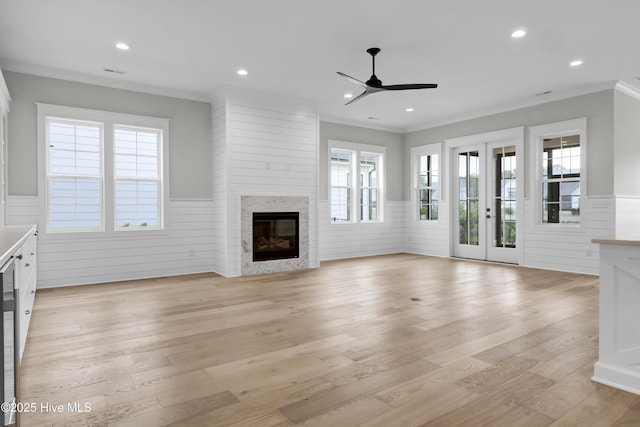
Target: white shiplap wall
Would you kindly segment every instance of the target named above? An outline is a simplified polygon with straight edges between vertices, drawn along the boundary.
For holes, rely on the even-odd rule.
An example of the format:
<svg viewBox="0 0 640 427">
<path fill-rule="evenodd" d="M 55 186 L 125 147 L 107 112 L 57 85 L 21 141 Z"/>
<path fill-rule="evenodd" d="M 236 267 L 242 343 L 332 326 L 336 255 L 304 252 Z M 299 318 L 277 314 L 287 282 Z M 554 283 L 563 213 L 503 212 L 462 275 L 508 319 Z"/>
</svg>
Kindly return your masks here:
<svg viewBox="0 0 640 427">
<path fill-rule="evenodd" d="M 404 213 L 405 243 L 405 251 L 411 253 L 423 255 L 446 257 L 449 256 L 449 216 L 448 203 L 441 200 L 439 210 L 439 217 L 438 221 L 418 221 L 416 213 L 417 209 L 415 202 L 406 202 Z"/>
<path fill-rule="evenodd" d="M 330 224 L 329 219 L 328 202 L 322 201 L 320 205 L 320 244 L 321 260 L 325 260 L 404 252 L 433 256 L 441 256 L 446 257 L 450 255 L 450 239 L 447 203 L 443 201 L 440 221 L 431 223 L 417 222 L 413 213 L 413 202 L 392 202 L 387 204 L 387 215 L 384 224 Z M 591 242 L 593 238 L 613 236 L 614 223 L 614 208 L 613 197 L 588 197 L 586 205 L 581 211 L 583 226 L 575 228 L 536 226 L 530 200 L 525 201 L 523 256 L 522 265 L 530 267 L 575 272 L 589 274 L 598 274 L 599 256 L 599 246 Z"/>
<path fill-rule="evenodd" d="M 330 219 L 329 201 L 321 201 L 319 205 L 320 259 L 325 260 L 348 258 L 404 252 L 404 213 L 407 202 L 386 202 L 384 209 L 384 222 L 377 223 L 331 224 Z"/>
<path fill-rule="evenodd" d="M 38 240 L 38 288 L 44 288 L 156 277 L 212 271 L 214 233 L 213 204 L 211 200 L 170 200 L 168 205 L 167 226 L 165 232 L 148 235 L 141 233 L 124 233 L 97 239 L 80 234 L 74 235 L 45 235 L 42 231 L 43 223 L 39 221 L 37 197 L 9 196 L 7 206 L 7 224 L 39 224 L 40 234 Z"/>
<path fill-rule="evenodd" d="M 615 213 L 616 227 L 615 234 L 621 238 L 638 238 L 640 235 L 640 197 L 636 196 L 616 196 L 615 201 Z"/>
<path fill-rule="evenodd" d="M 226 217 L 224 223 L 226 236 L 219 232 L 224 241 L 225 259 L 219 256 L 215 263 L 218 272 L 226 276 L 237 276 L 241 274 L 240 200 L 242 195 L 286 196 L 305 197 L 309 199 L 310 224 L 309 237 L 310 267 L 318 267 L 317 199 L 318 189 L 318 114 L 311 109 L 298 106 L 294 103 L 259 96 L 234 93 L 225 95 L 222 110 L 217 107 L 214 111 L 214 155 L 221 157 L 214 160 L 214 180 L 214 200 Z"/>
<path fill-rule="evenodd" d="M 213 204 L 212 211 L 214 248 L 212 260 L 213 264 L 213 271 L 227 277 L 228 256 L 227 239 L 228 239 L 227 222 L 228 215 L 227 208 L 227 182 L 228 165 L 227 158 L 226 119 L 226 103 L 221 105 L 213 106 L 212 111 L 212 154 Z"/>
<path fill-rule="evenodd" d="M 530 200 L 525 200 L 524 266 L 597 275 L 599 270 L 599 245 L 592 243 L 592 238 L 603 237 L 609 237 L 613 235 L 615 222 L 614 197 L 587 197 L 586 204 L 581 210 L 581 226 L 572 228 L 552 225 L 540 225 L 535 223 L 534 203 Z"/>
</svg>

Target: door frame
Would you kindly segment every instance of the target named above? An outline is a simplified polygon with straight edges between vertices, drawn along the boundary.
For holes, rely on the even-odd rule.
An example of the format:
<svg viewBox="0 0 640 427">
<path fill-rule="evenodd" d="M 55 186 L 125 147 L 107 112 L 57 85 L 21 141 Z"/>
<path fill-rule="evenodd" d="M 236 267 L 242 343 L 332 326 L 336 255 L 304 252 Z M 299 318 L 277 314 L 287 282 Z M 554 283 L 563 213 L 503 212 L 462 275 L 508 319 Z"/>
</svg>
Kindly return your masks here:
<svg viewBox="0 0 640 427">
<path fill-rule="evenodd" d="M 457 196 L 457 162 L 457 158 L 453 155 L 455 150 L 468 148 L 472 149 L 481 145 L 485 147 L 489 144 L 500 143 L 506 146 L 512 145 L 516 146 L 516 169 L 518 173 L 518 192 L 516 202 L 517 213 L 516 218 L 516 244 L 517 264 L 522 266 L 524 259 L 524 205 L 526 186 L 528 180 L 525 168 L 525 158 L 524 146 L 525 126 L 517 127 L 454 138 L 445 140 L 445 148 L 448 171 L 448 178 L 445 182 L 445 192 L 448 196 L 450 201 L 448 235 L 448 252 L 450 257 L 454 256 L 455 234 L 454 227 L 458 226 L 454 221 Z M 481 164 L 481 170 L 485 170 L 486 176 L 486 156 Z M 483 204 L 487 202 L 487 196 L 485 192 Z M 483 211 L 480 220 L 486 220 Z M 485 232 L 485 248 L 488 239 Z M 482 253 L 486 256 L 487 251 L 483 248 Z"/>
</svg>

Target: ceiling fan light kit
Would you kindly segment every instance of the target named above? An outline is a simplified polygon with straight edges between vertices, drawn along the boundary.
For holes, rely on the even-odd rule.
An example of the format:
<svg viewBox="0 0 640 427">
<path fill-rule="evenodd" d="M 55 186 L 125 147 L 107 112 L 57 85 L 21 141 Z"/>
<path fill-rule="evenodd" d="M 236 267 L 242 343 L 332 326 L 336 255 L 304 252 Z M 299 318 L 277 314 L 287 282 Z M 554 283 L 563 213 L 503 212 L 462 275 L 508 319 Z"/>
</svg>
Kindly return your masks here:
<svg viewBox="0 0 640 427">
<path fill-rule="evenodd" d="M 342 72 L 337 72 L 337 74 L 364 88 L 364 92 L 348 101 L 345 105 L 348 105 L 370 94 L 390 90 L 404 90 L 427 89 L 437 88 L 437 84 L 430 83 L 426 84 L 410 84 L 382 85 L 382 81 L 375 75 L 375 57 L 380 52 L 380 48 L 373 47 L 366 50 L 372 56 L 372 75 L 365 83 Z"/>
</svg>

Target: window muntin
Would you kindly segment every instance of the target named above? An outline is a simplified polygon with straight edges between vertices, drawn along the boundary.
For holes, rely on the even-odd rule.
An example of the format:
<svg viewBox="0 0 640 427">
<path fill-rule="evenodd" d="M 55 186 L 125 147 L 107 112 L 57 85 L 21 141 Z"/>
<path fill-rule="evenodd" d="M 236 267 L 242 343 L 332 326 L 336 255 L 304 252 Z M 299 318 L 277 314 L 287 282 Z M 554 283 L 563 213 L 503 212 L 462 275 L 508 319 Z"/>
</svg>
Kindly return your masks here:
<svg viewBox="0 0 640 427">
<path fill-rule="evenodd" d="M 418 219 L 422 221 L 434 220 L 438 220 L 439 200 L 439 158 L 438 154 L 430 154 L 428 155 L 422 155 L 418 156 L 418 186 L 417 190 L 418 210 Z"/>
<path fill-rule="evenodd" d="M 161 159 L 162 131 L 158 129 L 148 129 L 131 127 L 118 126 L 114 127 L 114 161 L 115 195 L 114 201 L 115 209 L 115 229 L 159 228 L 160 224 L 161 200 Z"/>
<path fill-rule="evenodd" d="M 542 143 L 542 223 L 576 224 L 580 224 L 581 157 L 580 134 L 571 134 L 573 135 L 560 136 L 552 138 L 545 138 Z"/>
<path fill-rule="evenodd" d="M 48 200 L 47 207 L 47 229 L 52 232 L 73 231 L 102 231 L 104 222 L 103 209 L 103 127 L 101 123 L 52 118 L 47 118 L 46 123 L 46 180 Z"/>
</svg>

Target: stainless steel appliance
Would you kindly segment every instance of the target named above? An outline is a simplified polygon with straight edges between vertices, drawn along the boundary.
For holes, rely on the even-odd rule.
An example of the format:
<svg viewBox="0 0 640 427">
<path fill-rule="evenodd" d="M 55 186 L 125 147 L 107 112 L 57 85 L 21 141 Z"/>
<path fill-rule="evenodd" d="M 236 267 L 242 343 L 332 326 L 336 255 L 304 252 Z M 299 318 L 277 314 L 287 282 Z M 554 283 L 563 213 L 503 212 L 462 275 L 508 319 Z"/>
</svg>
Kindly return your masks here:
<svg viewBox="0 0 640 427">
<path fill-rule="evenodd" d="M 0 390 L 2 394 L 2 426 L 18 426 L 18 411 L 16 411 L 16 406 L 18 402 L 19 379 L 18 370 L 18 362 L 19 358 L 18 339 L 19 335 L 17 327 L 16 317 L 17 309 L 15 283 L 15 268 L 14 259 L 13 257 L 0 268 L 0 280 L 2 287 L 2 306 L 3 312 L 0 318 L 0 328 L 3 332 L 2 347 L 0 354 L 0 365 L 3 369 L 3 374 L 0 378 Z"/>
</svg>

